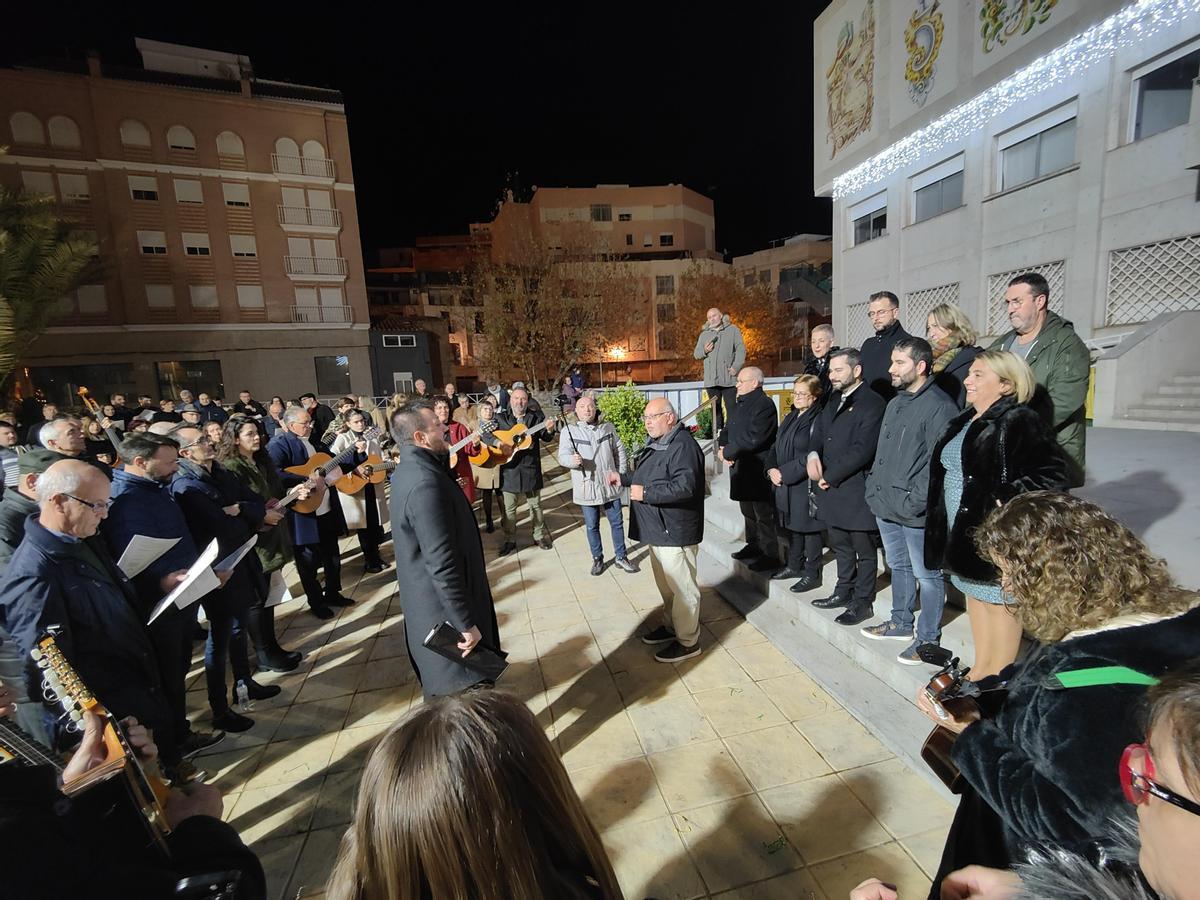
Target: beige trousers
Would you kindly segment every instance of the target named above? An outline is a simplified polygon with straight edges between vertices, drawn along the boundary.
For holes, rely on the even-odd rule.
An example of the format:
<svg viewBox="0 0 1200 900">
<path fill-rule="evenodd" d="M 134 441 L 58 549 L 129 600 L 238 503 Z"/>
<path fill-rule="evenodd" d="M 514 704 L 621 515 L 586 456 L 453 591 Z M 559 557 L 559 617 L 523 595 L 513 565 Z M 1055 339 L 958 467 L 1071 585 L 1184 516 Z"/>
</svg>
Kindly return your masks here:
<svg viewBox="0 0 1200 900">
<path fill-rule="evenodd" d="M 695 646 L 699 639 L 700 592 L 697 579 L 697 545 L 683 547 L 663 546 L 650 546 L 651 568 L 663 602 L 665 622 L 675 632 L 677 641 L 685 647 Z"/>
</svg>

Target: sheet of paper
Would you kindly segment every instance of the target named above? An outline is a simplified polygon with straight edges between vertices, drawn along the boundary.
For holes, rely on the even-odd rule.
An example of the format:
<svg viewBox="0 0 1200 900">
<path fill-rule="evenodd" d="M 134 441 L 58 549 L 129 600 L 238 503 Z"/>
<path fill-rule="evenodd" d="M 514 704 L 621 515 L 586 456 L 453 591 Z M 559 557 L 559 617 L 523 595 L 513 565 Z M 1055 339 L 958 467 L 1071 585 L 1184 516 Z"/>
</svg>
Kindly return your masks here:
<svg viewBox="0 0 1200 900">
<path fill-rule="evenodd" d="M 125 549 L 117 563 L 122 572 L 130 579 L 135 577 L 179 542 L 180 538 L 157 538 L 140 535 L 135 535 Z"/>
<path fill-rule="evenodd" d="M 231 554 L 227 557 L 219 562 L 213 567 L 216 572 L 222 572 L 232 570 L 257 543 L 257 534 L 253 534 L 247 541 Z"/>
<path fill-rule="evenodd" d="M 188 571 L 183 581 L 157 604 L 147 623 L 150 624 L 172 604 L 181 609 L 185 608 L 213 590 L 220 587 L 221 583 L 211 568 L 218 552 L 218 545 L 215 538 L 205 549 L 199 558 Z"/>
<path fill-rule="evenodd" d="M 290 593 L 288 589 L 287 584 L 279 570 L 272 573 L 269 588 L 268 596 L 265 602 L 265 606 L 270 607 L 282 604 L 295 599 Z"/>
</svg>

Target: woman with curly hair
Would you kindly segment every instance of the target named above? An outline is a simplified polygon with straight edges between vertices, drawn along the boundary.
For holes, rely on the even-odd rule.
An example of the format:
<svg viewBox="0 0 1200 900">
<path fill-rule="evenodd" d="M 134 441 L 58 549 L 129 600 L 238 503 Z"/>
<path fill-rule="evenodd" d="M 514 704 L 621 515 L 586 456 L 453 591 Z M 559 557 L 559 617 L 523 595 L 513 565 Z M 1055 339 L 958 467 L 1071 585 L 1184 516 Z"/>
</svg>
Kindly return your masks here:
<svg viewBox="0 0 1200 900">
<path fill-rule="evenodd" d="M 330 900 L 426 900 L 430 898 L 471 898 L 475 900 L 621 900 L 622 894 L 594 824 L 590 821 L 558 755 L 525 704 L 499 691 L 478 690 L 429 700 L 382 736 L 364 768 L 352 824 L 347 829 L 326 891 Z"/>
<path fill-rule="evenodd" d="M 977 701 L 956 701 L 949 720 L 940 718 L 923 692 L 917 703 L 934 721 L 957 733 L 951 756 L 967 785 L 950 833 L 939 873 L 943 875 L 969 863 L 1005 867 L 1033 843 L 1048 842 L 1069 846 L 1106 832 L 1110 818 L 1129 816 L 1120 785 L 1112 776 L 1126 746 L 1141 739 L 1138 709 L 1148 683 L 1200 656 L 1200 597 L 1175 585 L 1166 568 L 1131 531 L 1094 504 L 1061 492 L 1034 491 L 1018 496 L 989 514 L 974 536 L 979 553 L 999 570 L 1002 587 L 1013 596 L 1016 622 L 1043 645 L 1020 662 L 1004 691 L 984 692 Z"/>
<path fill-rule="evenodd" d="M 966 313 L 956 305 L 943 303 L 933 308 L 927 316 L 926 332 L 934 357 L 932 370 L 934 382 L 962 409 L 966 402 L 964 382 L 971 363 L 982 350 L 976 343 L 978 333 Z"/>
</svg>

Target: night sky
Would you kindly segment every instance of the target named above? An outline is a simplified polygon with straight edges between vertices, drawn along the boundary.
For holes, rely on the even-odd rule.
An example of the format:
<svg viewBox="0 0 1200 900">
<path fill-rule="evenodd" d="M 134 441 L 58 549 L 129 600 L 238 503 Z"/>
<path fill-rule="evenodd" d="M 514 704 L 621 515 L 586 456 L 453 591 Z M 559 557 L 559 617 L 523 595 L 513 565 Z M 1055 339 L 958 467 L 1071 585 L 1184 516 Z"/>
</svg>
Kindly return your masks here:
<svg viewBox="0 0 1200 900">
<path fill-rule="evenodd" d="M 378 13 L 379 4 L 273 2 L 225 8 L 204 4 L 93 3 L 68 13 L 68 5 L 50 4 L 52 19 L 10 9 L 0 36 L 0 63 L 9 64 L 42 56 L 81 56 L 91 46 L 114 64 L 140 65 L 132 40 L 137 36 L 247 54 L 259 76 L 341 89 L 346 101 L 364 250 L 411 243 L 417 235 L 465 232 L 469 221 L 487 221 L 506 186 L 525 194 L 533 185 L 585 187 L 601 183 L 682 183 L 713 198 L 717 210 L 717 248 L 734 255 L 765 247 L 768 241 L 801 232 L 830 232 L 830 201 L 812 198 L 811 25 L 827 2 L 720 5 L 720 16 L 697 4 L 564 4 L 542 11 L 514 4 L 394 4 L 394 12 Z M 326 22 L 335 9 L 342 23 Z"/>
</svg>

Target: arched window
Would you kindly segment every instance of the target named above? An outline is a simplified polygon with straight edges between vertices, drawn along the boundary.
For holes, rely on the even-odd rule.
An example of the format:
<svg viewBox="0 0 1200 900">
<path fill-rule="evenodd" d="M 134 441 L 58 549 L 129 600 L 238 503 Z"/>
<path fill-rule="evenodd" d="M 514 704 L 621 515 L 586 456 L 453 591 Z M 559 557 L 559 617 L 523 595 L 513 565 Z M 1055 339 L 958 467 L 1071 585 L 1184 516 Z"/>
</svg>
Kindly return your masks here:
<svg viewBox="0 0 1200 900">
<path fill-rule="evenodd" d="M 244 157 L 244 146 L 242 140 L 238 135 L 231 131 L 224 131 L 217 135 L 216 141 L 218 153 L 220 155 L 232 157 Z"/>
<path fill-rule="evenodd" d="M 140 147 L 149 148 L 151 144 L 150 132 L 144 124 L 136 120 L 128 119 L 121 122 L 120 127 L 120 134 L 122 145 L 129 147 Z"/>
<path fill-rule="evenodd" d="M 303 157 L 313 159 L 322 159 L 326 158 L 325 150 L 322 144 L 315 140 L 308 140 L 303 144 L 302 153 Z"/>
<path fill-rule="evenodd" d="M 288 137 L 281 137 L 275 141 L 275 152 L 278 156 L 299 157 L 300 155 L 299 148 L 295 141 Z"/>
<path fill-rule="evenodd" d="M 170 126 L 167 132 L 167 141 L 169 149 L 178 150 L 196 150 L 196 141 L 194 135 L 187 127 L 180 125 Z"/>
<path fill-rule="evenodd" d="M 49 138 L 52 146 L 65 148 L 81 148 L 80 132 L 75 122 L 68 117 L 57 115 L 50 118 L 48 122 Z"/>
<path fill-rule="evenodd" d="M 41 121 L 29 112 L 15 112 L 10 118 L 10 126 L 15 144 L 42 145 L 46 143 L 44 130 Z"/>
</svg>

